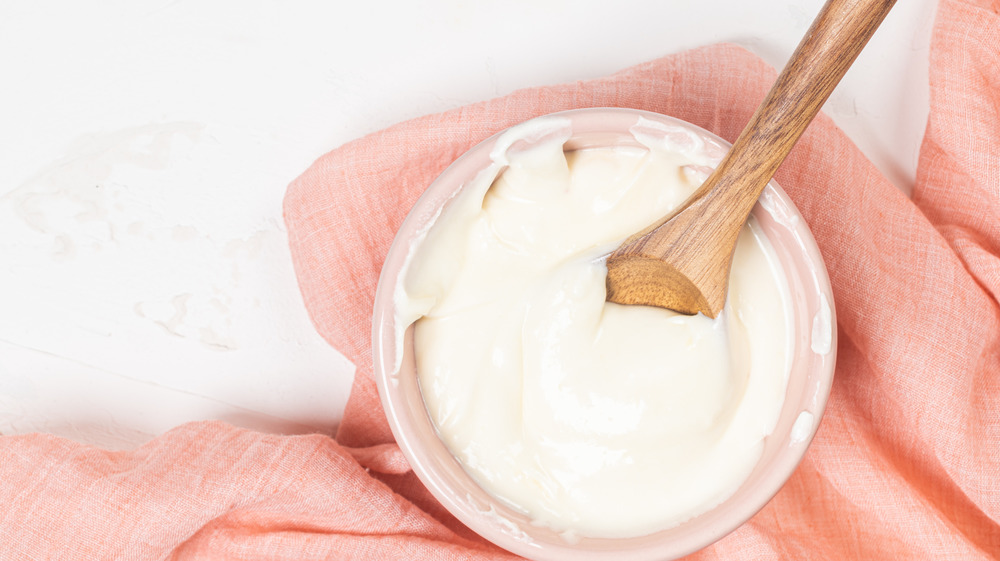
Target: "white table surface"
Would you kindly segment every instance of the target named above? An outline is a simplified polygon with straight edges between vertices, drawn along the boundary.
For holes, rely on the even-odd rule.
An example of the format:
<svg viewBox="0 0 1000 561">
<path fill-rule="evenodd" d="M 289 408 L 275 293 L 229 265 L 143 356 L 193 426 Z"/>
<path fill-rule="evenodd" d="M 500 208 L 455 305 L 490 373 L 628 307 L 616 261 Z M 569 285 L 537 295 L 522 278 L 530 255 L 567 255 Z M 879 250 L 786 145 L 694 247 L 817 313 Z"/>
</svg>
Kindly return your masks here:
<svg viewBox="0 0 1000 561">
<path fill-rule="evenodd" d="M 293 274 L 280 208 L 286 185 L 321 154 L 349 140 L 406 119 L 535 86 L 596 77 L 679 50 L 720 41 L 740 43 L 780 69 L 819 8 L 822 0 L 603 0 L 508 0 L 504 2 L 303 1 L 165 0 L 94 1 L 4 0 L 0 5 L 0 435 L 45 431 L 111 448 L 130 448 L 185 421 L 214 418 L 261 430 L 292 433 L 333 430 L 341 417 L 354 367 L 315 333 L 304 309 Z M 907 193 L 911 187 L 927 113 L 927 61 L 935 1 L 900 1 L 824 108 L 885 174 Z"/>
</svg>

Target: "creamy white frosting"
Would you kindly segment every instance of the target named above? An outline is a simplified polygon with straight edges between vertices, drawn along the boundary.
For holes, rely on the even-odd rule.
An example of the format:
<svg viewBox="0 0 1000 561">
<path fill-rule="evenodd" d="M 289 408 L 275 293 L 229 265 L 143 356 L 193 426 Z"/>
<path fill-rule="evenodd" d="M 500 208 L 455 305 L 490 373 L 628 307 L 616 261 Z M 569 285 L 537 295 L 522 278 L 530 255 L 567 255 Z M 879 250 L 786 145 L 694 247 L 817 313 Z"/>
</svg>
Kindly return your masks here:
<svg viewBox="0 0 1000 561">
<path fill-rule="evenodd" d="M 742 232 L 735 253 L 726 308 L 717 320 L 644 307 L 605 303 L 605 255 L 625 238 L 668 212 L 690 194 L 702 178 L 689 170 L 712 164 L 697 145 L 679 146 L 647 131 L 635 137 L 642 146 L 563 151 L 569 132 L 559 121 L 535 122 L 530 129 L 513 130 L 497 144 L 493 167 L 453 197 L 411 251 L 395 296 L 401 327 L 413 323 L 418 380 L 428 412 L 446 446 L 485 490 L 542 525 L 578 536 L 621 537 L 643 535 L 681 523 L 727 499 L 747 477 L 761 456 L 764 438 L 774 429 L 784 397 L 793 346 L 788 289 L 773 250 L 752 217 Z M 529 149 L 514 149 L 523 138 L 529 139 Z"/>
</svg>

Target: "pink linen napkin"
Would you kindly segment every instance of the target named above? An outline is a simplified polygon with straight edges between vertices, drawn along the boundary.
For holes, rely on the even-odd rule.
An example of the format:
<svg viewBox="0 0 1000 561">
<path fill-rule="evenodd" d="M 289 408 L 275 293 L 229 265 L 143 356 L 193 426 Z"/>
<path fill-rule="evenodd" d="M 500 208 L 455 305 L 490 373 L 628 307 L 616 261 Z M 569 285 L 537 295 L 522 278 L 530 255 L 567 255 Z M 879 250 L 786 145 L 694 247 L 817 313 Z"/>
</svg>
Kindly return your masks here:
<svg viewBox="0 0 1000 561">
<path fill-rule="evenodd" d="M 409 121 L 351 143 L 325 155 L 289 187 L 284 206 L 292 252 L 305 303 L 319 332 L 358 365 L 351 399 L 337 437 L 264 435 L 213 422 L 187 424 L 129 452 L 108 452 L 46 435 L 0 437 L 0 559 L 513 559 L 511 555 L 483 542 L 439 507 L 408 468 L 388 430 L 371 375 L 370 312 L 380 265 L 398 225 L 426 185 L 460 153 L 502 128 L 540 114 L 577 107 L 622 106 L 657 111 L 688 120 L 733 140 L 773 80 L 775 71 L 739 47 L 717 45 L 653 61 L 602 79 L 520 91 L 505 97 Z M 809 222 L 826 260 L 835 294 L 840 342 L 836 380 L 822 427 L 800 467 L 776 498 L 746 525 L 690 559 L 1000 559 L 1000 14 L 1000 2 L 942 0 L 935 28 L 931 64 L 931 111 L 911 201 L 890 184 L 826 116 L 815 121 L 776 176 Z"/>
</svg>

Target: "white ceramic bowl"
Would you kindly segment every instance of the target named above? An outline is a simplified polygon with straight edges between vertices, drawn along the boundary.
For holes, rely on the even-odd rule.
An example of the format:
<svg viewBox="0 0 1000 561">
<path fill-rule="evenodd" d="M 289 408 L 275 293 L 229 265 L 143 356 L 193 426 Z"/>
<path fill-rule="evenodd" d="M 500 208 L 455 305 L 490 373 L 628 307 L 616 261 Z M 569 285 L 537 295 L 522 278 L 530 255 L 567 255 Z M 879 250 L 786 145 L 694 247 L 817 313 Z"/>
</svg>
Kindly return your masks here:
<svg viewBox="0 0 1000 561">
<path fill-rule="evenodd" d="M 779 257 L 792 296 L 795 350 L 784 403 L 775 431 L 766 439 L 764 452 L 755 469 L 733 496 L 712 509 L 677 526 L 650 535 L 625 539 L 583 538 L 572 544 L 548 528 L 532 525 L 528 518 L 489 495 L 466 473 L 439 438 L 424 407 L 416 376 L 412 346 L 412 328 L 406 332 L 402 349 L 397 349 L 393 296 L 406 256 L 419 233 L 458 189 L 492 165 L 491 155 L 500 133 L 479 144 L 458 159 L 431 184 L 404 221 L 385 260 L 375 300 L 373 322 L 374 373 L 387 417 L 396 439 L 418 477 L 450 512 L 480 535 L 503 548 L 535 560 L 664 560 L 678 558 L 711 544 L 747 521 L 777 493 L 801 460 L 822 416 L 832 383 L 836 350 L 836 322 L 830 285 L 824 263 L 807 225 L 784 191 L 771 181 L 753 212 Z M 569 120 L 573 131 L 566 150 L 622 143 L 639 146 L 630 130 L 637 126 L 675 136 L 678 142 L 694 142 L 714 157 L 721 157 L 730 145 L 699 127 L 670 117 L 638 110 L 602 108 L 566 111 L 556 114 Z M 398 351 L 403 353 L 401 367 L 395 372 Z"/>
</svg>

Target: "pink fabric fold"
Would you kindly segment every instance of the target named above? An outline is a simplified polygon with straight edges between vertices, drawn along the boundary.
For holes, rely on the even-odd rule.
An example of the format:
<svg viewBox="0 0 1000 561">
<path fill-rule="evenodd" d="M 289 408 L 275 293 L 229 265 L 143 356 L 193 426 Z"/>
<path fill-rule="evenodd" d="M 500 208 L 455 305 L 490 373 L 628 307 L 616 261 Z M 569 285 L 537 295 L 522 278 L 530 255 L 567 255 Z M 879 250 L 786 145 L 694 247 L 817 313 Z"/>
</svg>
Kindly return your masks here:
<svg viewBox="0 0 1000 561">
<path fill-rule="evenodd" d="M 479 539 L 439 506 L 408 468 L 386 424 L 371 375 L 370 312 L 380 266 L 397 226 L 428 183 L 458 155 L 498 130 L 536 115 L 577 107 L 620 105 L 671 114 L 733 140 L 774 79 L 775 71 L 738 46 L 717 45 L 659 59 L 601 79 L 519 91 L 508 96 L 409 121 L 343 146 L 321 158 L 289 187 L 284 208 L 294 262 L 305 303 L 319 332 L 358 365 L 353 390 L 338 437 L 265 435 L 214 422 L 188 423 L 131 452 L 108 452 L 46 435 L 5 436 L 0 444 L 0 559 L 513 559 L 511 555 Z M 776 176 L 811 226 L 831 274 L 839 322 L 838 367 L 827 413 L 804 461 L 781 492 L 752 521 L 689 559 L 1000 559 L 1000 43 L 1000 2 L 942 0 L 932 42 L 931 110 L 912 200 L 900 194 L 828 118 L 821 116 L 811 126 Z"/>
</svg>

